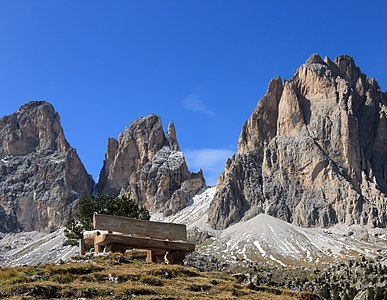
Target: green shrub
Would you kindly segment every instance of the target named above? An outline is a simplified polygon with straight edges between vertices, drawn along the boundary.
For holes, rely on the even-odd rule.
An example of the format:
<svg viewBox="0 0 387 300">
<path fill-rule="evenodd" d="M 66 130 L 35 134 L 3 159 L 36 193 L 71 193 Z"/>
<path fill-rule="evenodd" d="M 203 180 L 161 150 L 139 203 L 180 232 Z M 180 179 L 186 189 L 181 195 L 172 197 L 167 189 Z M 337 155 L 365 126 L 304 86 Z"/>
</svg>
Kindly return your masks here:
<svg viewBox="0 0 387 300">
<path fill-rule="evenodd" d="M 150 215 L 147 209 L 139 205 L 133 200 L 126 197 L 116 197 L 105 195 L 99 195 L 97 196 L 83 196 L 80 200 L 76 219 L 69 219 L 66 225 L 65 234 L 67 240 L 64 244 L 71 245 L 78 245 L 78 240 L 83 237 L 83 231 L 92 230 L 93 213 L 113 215 L 148 220 L 150 219 Z"/>
</svg>

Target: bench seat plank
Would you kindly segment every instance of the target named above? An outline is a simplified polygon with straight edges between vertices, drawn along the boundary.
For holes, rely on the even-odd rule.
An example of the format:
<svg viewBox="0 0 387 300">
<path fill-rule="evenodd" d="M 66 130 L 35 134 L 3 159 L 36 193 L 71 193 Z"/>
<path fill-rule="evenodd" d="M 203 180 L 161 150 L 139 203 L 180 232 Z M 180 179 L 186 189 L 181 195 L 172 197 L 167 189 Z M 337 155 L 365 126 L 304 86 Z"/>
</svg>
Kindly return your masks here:
<svg viewBox="0 0 387 300">
<path fill-rule="evenodd" d="M 95 237 L 95 244 L 100 245 L 108 245 L 112 243 L 124 244 L 134 248 L 154 250 L 155 249 L 160 249 L 170 251 L 178 251 L 193 252 L 195 249 L 195 244 L 184 242 L 169 241 L 165 240 L 160 240 L 149 238 L 144 238 L 131 236 L 111 234 L 102 234 Z"/>
</svg>

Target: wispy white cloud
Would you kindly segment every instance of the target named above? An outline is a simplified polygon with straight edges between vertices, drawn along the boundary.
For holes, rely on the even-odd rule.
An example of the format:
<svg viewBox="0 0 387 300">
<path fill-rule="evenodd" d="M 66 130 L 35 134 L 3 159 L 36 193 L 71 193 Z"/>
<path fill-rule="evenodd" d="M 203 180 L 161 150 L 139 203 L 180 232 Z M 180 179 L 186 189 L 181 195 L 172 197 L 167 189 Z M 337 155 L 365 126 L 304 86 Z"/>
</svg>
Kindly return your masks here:
<svg viewBox="0 0 387 300">
<path fill-rule="evenodd" d="M 224 169 L 227 158 L 230 158 L 235 152 L 234 150 L 228 149 L 201 148 L 203 149 L 191 149 L 184 151 L 185 158 L 190 169 L 196 171 L 199 169 L 203 170 L 207 185 L 215 185 L 217 179 Z"/>
<path fill-rule="evenodd" d="M 196 95 L 194 95 L 192 94 L 183 99 L 183 104 L 186 109 L 196 112 L 198 112 L 206 114 L 210 116 L 214 116 L 214 112 L 207 108 L 203 101 Z"/>
</svg>

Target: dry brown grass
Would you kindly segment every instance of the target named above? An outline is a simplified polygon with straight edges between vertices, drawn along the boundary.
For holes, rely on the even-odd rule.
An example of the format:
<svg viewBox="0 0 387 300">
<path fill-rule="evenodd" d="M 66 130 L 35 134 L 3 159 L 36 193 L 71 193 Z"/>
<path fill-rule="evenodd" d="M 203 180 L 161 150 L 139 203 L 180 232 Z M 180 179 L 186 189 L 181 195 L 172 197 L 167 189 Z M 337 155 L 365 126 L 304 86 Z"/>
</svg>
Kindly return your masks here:
<svg viewBox="0 0 387 300">
<path fill-rule="evenodd" d="M 283 290 L 257 287 L 257 290 L 251 290 L 246 285 L 238 284 L 235 279 L 224 273 L 200 272 L 194 269 L 175 265 L 148 264 L 137 261 L 132 261 L 118 255 L 96 258 L 89 262 L 81 261 L 64 264 L 49 264 L 37 267 L 23 267 L 0 269 L 0 298 L 7 299 L 51 299 L 55 298 L 66 299 L 88 298 L 101 299 L 126 299 L 134 297 L 138 299 L 238 299 L 282 299 L 287 300 L 300 299 L 301 293 Z"/>
</svg>

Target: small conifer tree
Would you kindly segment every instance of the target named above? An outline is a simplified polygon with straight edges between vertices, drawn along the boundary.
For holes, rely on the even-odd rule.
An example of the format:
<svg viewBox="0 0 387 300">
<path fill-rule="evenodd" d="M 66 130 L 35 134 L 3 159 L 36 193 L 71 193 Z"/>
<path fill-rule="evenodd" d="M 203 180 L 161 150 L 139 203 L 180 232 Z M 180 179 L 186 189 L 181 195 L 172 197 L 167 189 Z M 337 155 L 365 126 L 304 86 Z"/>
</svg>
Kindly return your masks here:
<svg viewBox="0 0 387 300">
<path fill-rule="evenodd" d="M 99 195 L 95 197 L 86 195 L 80 199 L 78 211 L 75 219 L 69 219 L 66 225 L 65 231 L 65 235 L 67 239 L 66 244 L 71 245 L 77 245 L 79 239 L 81 239 L 84 231 L 92 230 L 93 215 L 94 213 L 113 215 L 128 217 L 147 220 L 150 220 L 150 215 L 147 209 L 139 205 L 133 200 L 126 197 L 116 197 L 105 195 Z"/>
</svg>

